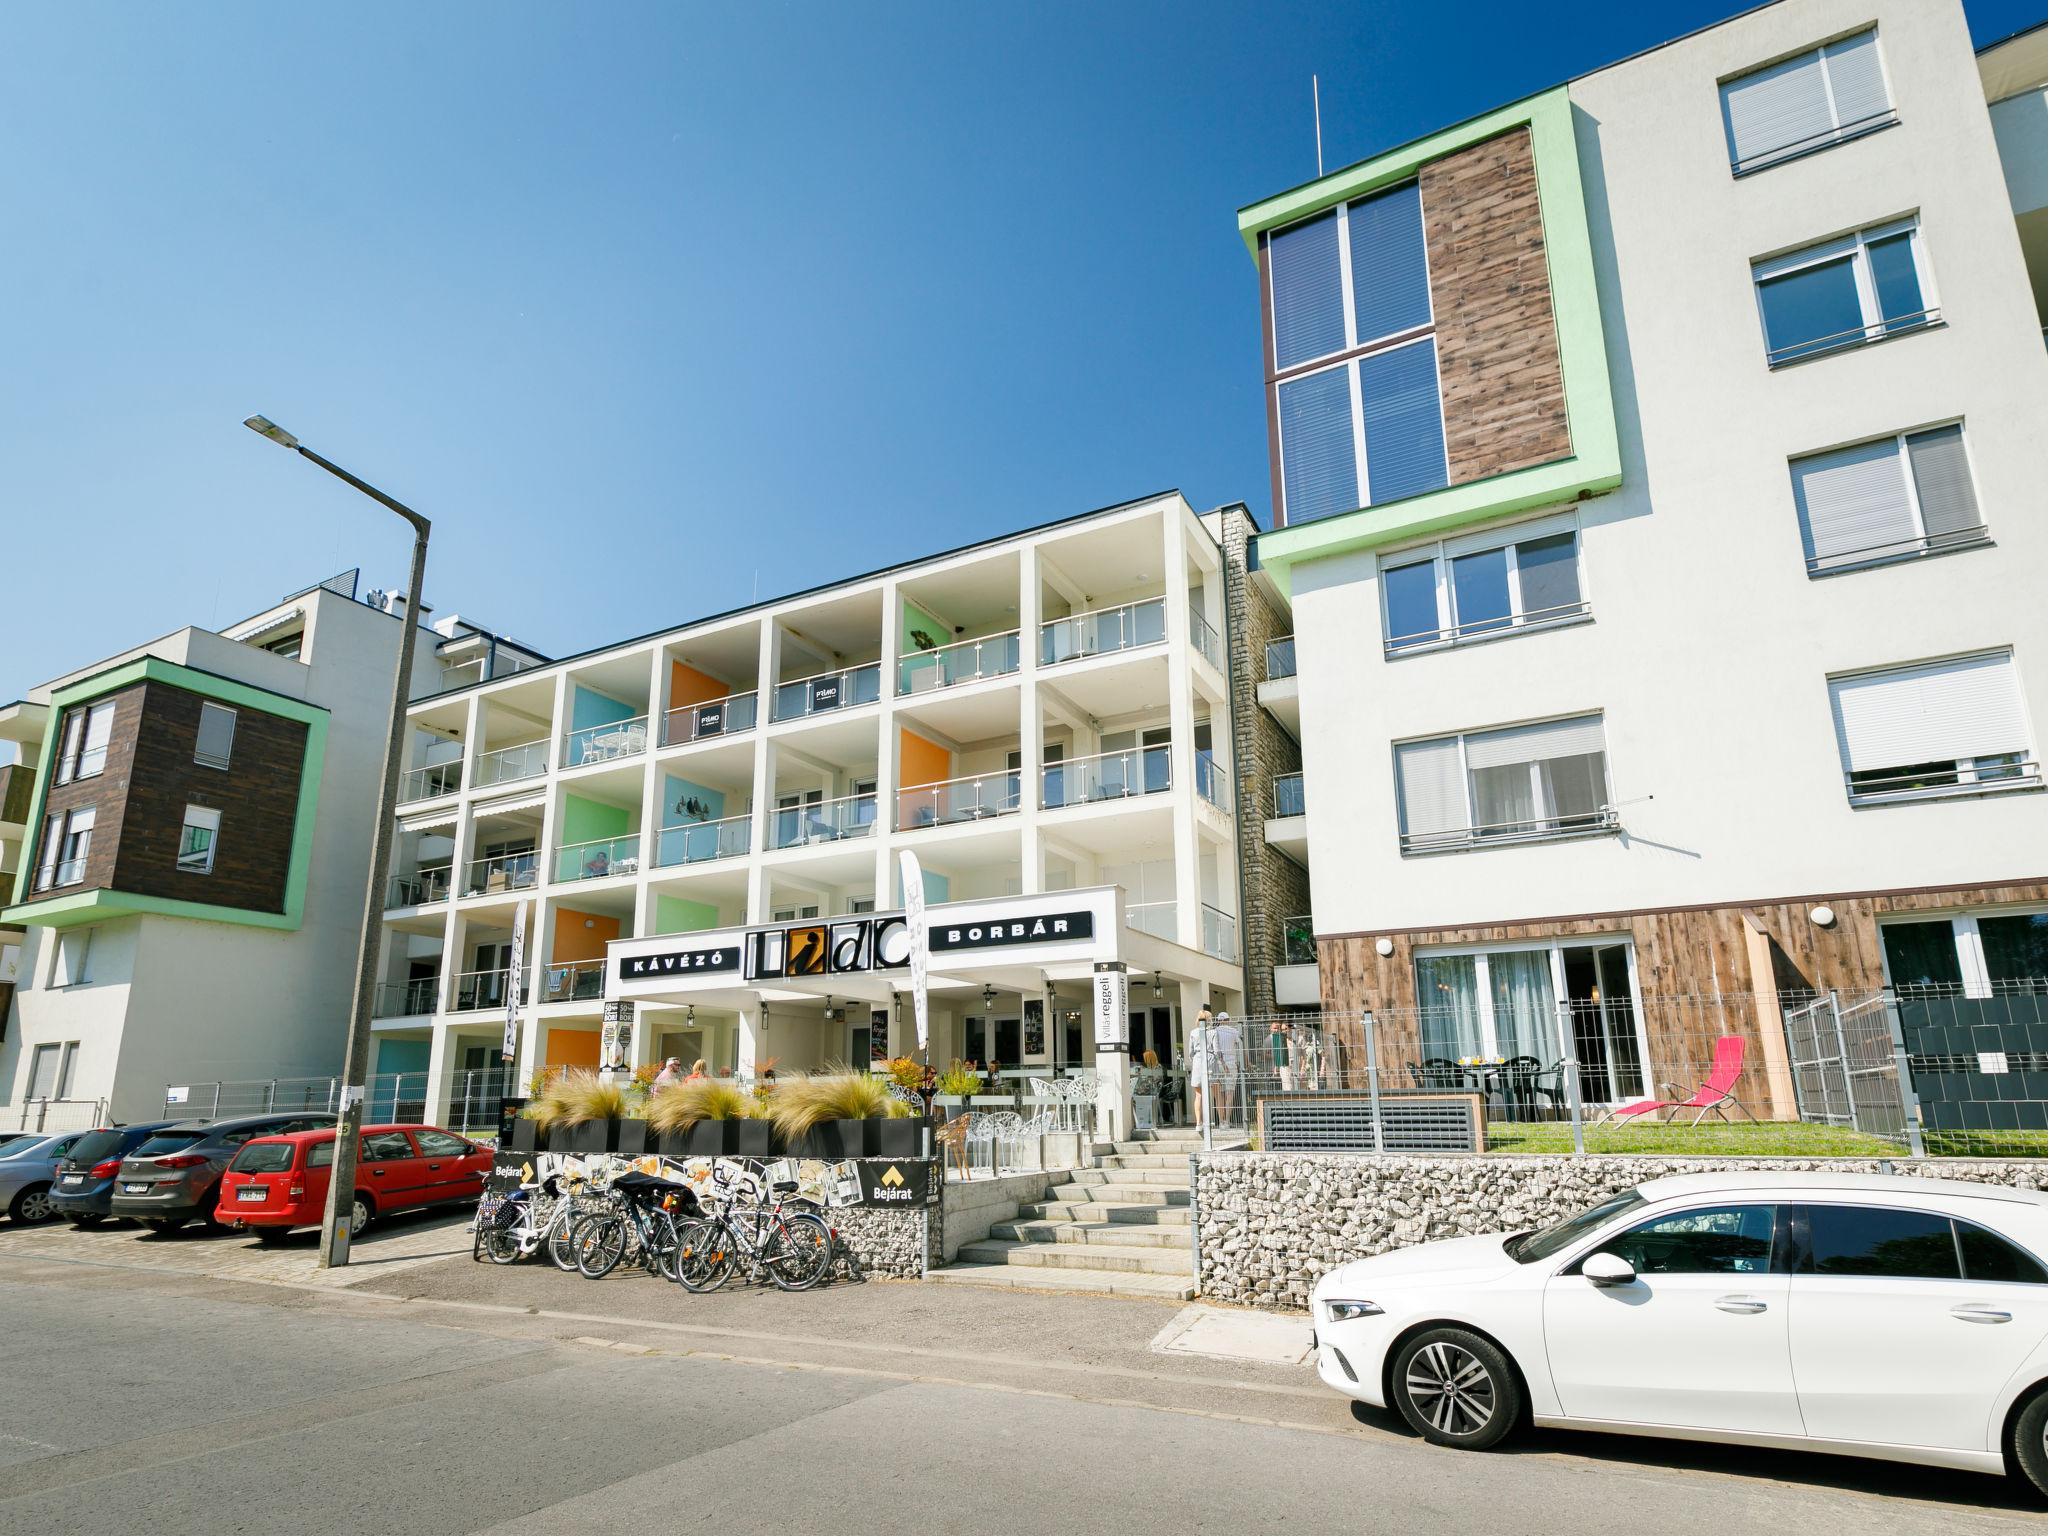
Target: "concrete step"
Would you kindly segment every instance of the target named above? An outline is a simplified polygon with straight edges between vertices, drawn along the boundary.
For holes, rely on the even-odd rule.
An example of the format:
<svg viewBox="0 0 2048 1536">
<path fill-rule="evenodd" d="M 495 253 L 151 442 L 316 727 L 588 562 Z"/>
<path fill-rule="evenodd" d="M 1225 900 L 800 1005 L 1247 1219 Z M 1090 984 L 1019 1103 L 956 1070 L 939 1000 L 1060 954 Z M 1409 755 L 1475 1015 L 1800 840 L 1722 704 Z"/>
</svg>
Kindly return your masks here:
<svg viewBox="0 0 2048 1536">
<path fill-rule="evenodd" d="M 1021 1207 L 1018 1214 L 1019 1221 L 1035 1221 L 1099 1223 L 1106 1222 L 1129 1226 L 1156 1226 L 1176 1230 L 1183 1242 L 1191 1213 L 1188 1206 L 1132 1205 L 1115 1205 L 1081 1201 L 1077 1202 L 1043 1202 Z"/>
<path fill-rule="evenodd" d="M 1073 1183 L 1056 1186 L 1048 1192 L 1050 1200 L 1057 1202 L 1094 1202 L 1104 1204 L 1143 1205 L 1164 1206 L 1168 1205 L 1187 1206 L 1191 1203 L 1191 1191 L 1186 1187 L 1174 1188 L 1156 1184 L 1088 1184 Z"/>
<path fill-rule="evenodd" d="M 1155 1185 L 1188 1188 L 1187 1168 L 1183 1164 L 1177 1167 L 1172 1166 L 1151 1168 L 1104 1167 L 1073 1170 L 1070 1182 L 1082 1185 Z"/>
<path fill-rule="evenodd" d="M 1184 1142 L 1144 1140 L 1121 1141 L 1114 1144 L 1113 1150 L 1116 1155 L 1167 1156 L 1184 1158 L 1202 1150 L 1201 1142 L 1197 1139 Z"/>
<path fill-rule="evenodd" d="M 1168 1249 L 1073 1244 L 986 1241 L 962 1245 L 958 1255 L 963 1262 L 1068 1270 L 1134 1272 L 1187 1276 L 1192 1260 L 1187 1252 Z"/>
<path fill-rule="evenodd" d="M 1082 1220 L 1034 1221 L 1021 1220 L 996 1224 L 991 1228 L 990 1238 L 1010 1242 L 1117 1246 L 1135 1248 L 1167 1248 L 1186 1254 L 1189 1248 L 1189 1234 L 1186 1226 L 1149 1226 L 1134 1223 Z"/>
<path fill-rule="evenodd" d="M 1121 1169 L 1178 1170 L 1183 1179 L 1187 1177 L 1188 1162 L 1185 1156 L 1118 1151 L 1114 1156 L 1102 1161 L 1102 1166 Z"/>
<path fill-rule="evenodd" d="M 1064 1270 L 995 1264 L 956 1264 L 930 1272 L 931 1282 L 1019 1290 L 1078 1292 L 1178 1302 L 1194 1299 L 1195 1290 L 1188 1277 L 1124 1271 Z"/>
</svg>

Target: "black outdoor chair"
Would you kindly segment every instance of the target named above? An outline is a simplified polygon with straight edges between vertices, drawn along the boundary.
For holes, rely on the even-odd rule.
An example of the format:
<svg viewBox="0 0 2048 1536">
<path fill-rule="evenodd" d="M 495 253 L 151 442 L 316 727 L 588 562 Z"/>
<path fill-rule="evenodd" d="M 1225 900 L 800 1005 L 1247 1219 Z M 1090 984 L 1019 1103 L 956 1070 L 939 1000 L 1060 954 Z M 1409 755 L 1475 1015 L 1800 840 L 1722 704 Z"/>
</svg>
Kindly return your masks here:
<svg viewBox="0 0 2048 1536">
<path fill-rule="evenodd" d="M 1446 1058 L 1425 1058 L 1419 1076 L 1419 1086 L 1429 1089 L 1459 1091 L 1467 1089 L 1470 1085 L 1468 1073 L 1456 1063 Z"/>
<path fill-rule="evenodd" d="M 1522 1055 L 1508 1059 L 1501 1071 L 1510 1120 L 1527 1120 L 1557 1118 L 1563 1101 L 1562 1062 L 1545 1067 L 1537 1057 Z"/>
</svg>

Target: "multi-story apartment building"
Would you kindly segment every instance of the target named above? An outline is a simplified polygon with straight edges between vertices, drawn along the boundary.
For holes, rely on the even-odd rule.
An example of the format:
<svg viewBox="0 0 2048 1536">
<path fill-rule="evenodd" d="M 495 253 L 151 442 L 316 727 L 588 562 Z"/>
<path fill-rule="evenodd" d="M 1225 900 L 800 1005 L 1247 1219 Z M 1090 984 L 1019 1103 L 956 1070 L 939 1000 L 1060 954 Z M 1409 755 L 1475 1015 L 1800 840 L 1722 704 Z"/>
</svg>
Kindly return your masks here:
<svg viewBox="0 0 2048 1536">
<path fill-rule="evenodd" d="M 458 1072 L 497 1067 L 510 1017 L 520 1074 L 599 1063 L 607 1003 L 634 1003 L 631 1062 L 701 1058 L 720 1071 L 869 1061 L 914 1048 L 899 925 L 901 851 L 915 851 L 937 939 L 933 970 L 930 1054 L 1022 1067 L 1093 1059 L 1091 981 L 1098 963 L 1127 968 L 1135 1046 L 1171 1056 L 1182 1017 L 1205 999 L 1236 1006 L 1242 997 L 1221 512 L 1204 518 L 1169 492 L 703 620 L 415 702 L 389 895 L 375 1071 L 426 1074 L 429 1111 L 445 1104 Z"/>
<path fill-rule="evenodd" d="M 220 631 L 186 628 L 43 685 L 0 711 L 0 738 L 13 740 L 22 760 L 0 771 L 0 842 L 9 852 L 11 903 L 0 915 L 20 953 L 0 1047 L 0 1099 L 33 1125 L 49 1102 L 130 1119 L 161 1110 L 171 1085 L 331 1073 L 340 1065 L 369 875 L 367 855 L 387 734 L 404 599 L 378 592 L 356 601 L 352 571 Z M 412 688 L 426 694 L 443 687 L 447 645 L 473 650 L 473 628 L 456 622 L 420 639 Z M 500 643 L 499 658 L 534 665 L 542 658 Z"/>
<path fill-rule="evenodd" d="M 1253 204 L 1239 215 L 1261 292 L 1275 529 L 1256 540 L 1255 565 L 1291 608 L 1292 645 L 1277 648 L 1260 696 L 1299 733 L 1304 773 L 1267 835 L 1307 848 L 1322 1003 L 1347 1014 L 1374 1007 L 1397 1030 L 1387 1056 L 1556 1055 L 1556 1007 L 1572 1003 L 1589 1094 L 1610 1099 L 1700 1068 L 1705 1041 L 1655 1043 L 1642 1027 L 1642 998 L 1941 983 L 1973 998 L 2048 970 L 2048 820 L 2039 734 L 2048 718 L 2048 526 L 2038 496 L 2048 472 L 2048 212 L 2048 32 L 2028 34 L 1975 56 L 1956 0 L 1782 0 Z"/>
</svg>

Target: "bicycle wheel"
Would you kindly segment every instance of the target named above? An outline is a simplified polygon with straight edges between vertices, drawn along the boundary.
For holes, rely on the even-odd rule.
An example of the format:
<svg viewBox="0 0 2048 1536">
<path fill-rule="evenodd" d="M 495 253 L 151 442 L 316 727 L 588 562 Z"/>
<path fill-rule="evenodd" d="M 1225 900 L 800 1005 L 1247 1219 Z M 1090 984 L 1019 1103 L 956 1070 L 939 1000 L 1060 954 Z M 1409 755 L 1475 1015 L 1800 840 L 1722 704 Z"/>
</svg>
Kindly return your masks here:
<svg viewBox="0 0 2048 1536">
<path fill-rule="evenodd" d="M 517 1228 L 508 1229 L 492 1225 L 482 1235 L 482 1244 L 485 1255 L 494 1263 L 502 1265 L 513 1264 L 520 1256 L 520 1234 Z"/>
<path fill-rule="evenodd" d="M 576 1272 L 577 1266 L 574 1245 L 574 1234 L 577 1224 L 587 1218 L 580 1212 L 566 1211 L 550 1225 L 544 1247 L 550 1261 L 561 1271 Z"/>
<path fill-rule="evenodd" d="M 830 1228 L 818 1217 L 801 1213 L 781 1217 L 767 1235 L 762 1248 L 762 1260 L 776 1286 L 786 1291 L 806 1290 L 818 1284 L 830 1268 L 834 1246 Z"/>
<path fill-rule="evenodd" d="M 577 1224 L 572 1238 L 577 1270 L 586 1278 L 597 1279 L 609 1274 L 625 1256 L 629 1225 L 621 1215 L 600 1215 Z"/>
<path fill-rule="evenodd" d="M 687 1291 L 700 1294 L 715 1291 L 731 1277 L 735 1262 L 734 1242 L 721 1221 L 700 1219 L 684 1225 L 679 1231 L 672 1278 Z"/>
<path fill-rule="evenodd" d="M 656 1208 L 647 1214 L 648 1229 L 643 1242 L 643 1263 L 649 1271 L 667 1279 L 673 1279 L 677 1253 L 677 1228 L 672 1216 L 664 1209 Z"/>
</svg>

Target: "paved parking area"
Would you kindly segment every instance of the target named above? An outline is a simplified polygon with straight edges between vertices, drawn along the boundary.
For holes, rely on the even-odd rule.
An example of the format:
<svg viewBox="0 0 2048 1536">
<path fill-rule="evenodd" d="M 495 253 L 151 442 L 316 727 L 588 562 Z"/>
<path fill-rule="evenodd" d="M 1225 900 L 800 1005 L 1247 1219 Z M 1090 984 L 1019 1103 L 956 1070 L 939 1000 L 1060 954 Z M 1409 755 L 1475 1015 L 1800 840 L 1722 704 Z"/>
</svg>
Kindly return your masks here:
<svg viewBox="0 0 2048 1536">
<path fill-rule="evenodd" d="M 169 1234 L 150 1232 L 130 1222 L 106 1222 L 91 1228 L 77 1228 L 63 1221 L 31 1226 L 0 1220 L 0 1257 L 40 1258 L 252 1280 L 348 1287 L 470 1252 L 467 1208 L 453 1212 L 419 1212 L 396 1215 L 374 1226 L 354 1244 L 350 1267 L 328 1272 L 318 1267 L 316 1233 L 310 1229 L 294 1233 L 282 1246 L 264 1247 L 248 1233 L 217 1232 L 198 1222 Z"/>
</svg>

